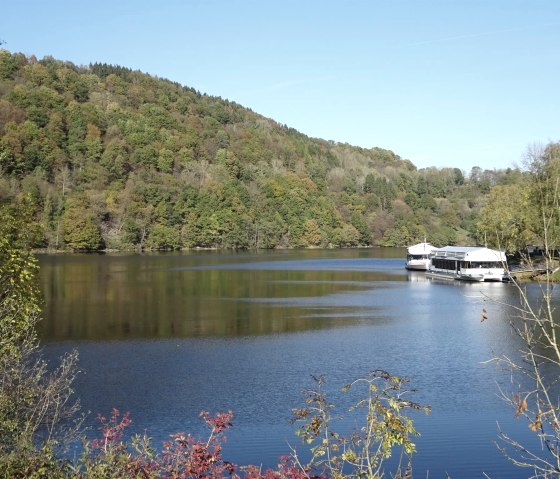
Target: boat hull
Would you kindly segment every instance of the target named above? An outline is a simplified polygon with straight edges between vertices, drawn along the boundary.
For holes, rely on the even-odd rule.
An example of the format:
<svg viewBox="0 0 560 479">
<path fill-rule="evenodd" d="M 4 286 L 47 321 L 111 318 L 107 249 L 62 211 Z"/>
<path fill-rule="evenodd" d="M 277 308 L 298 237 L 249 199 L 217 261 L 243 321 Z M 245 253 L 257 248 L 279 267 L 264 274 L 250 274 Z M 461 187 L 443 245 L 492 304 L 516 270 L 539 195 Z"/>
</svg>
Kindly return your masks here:
<svg viewBox="0 0 560 479">
<path fill-rule="evenodd" d="M 407 262 L 406 261 L 405 268 L 409 270 L 424 271 L 428 270 L 429 266 L 429 260 L 411 260 Z"/>
<path fill-rule="evenodd" d="M 428 277 L 444 279 L 459 280 L 469 282 L 502 282 L 505 274 L 503 271 L 489 271 L 484 273 L 478 272 L 475 273 L 471 272 L 461 272 L 429 269 L 426 273 Z"/>
<path fill-rule="evenodd" d="M 460 280 L 474 282 L 481 282 L 485 281 L 485 276 L 482 274 L 475 275 L 473 274 L 461 274 L 458 279 Z"/>
</svg>

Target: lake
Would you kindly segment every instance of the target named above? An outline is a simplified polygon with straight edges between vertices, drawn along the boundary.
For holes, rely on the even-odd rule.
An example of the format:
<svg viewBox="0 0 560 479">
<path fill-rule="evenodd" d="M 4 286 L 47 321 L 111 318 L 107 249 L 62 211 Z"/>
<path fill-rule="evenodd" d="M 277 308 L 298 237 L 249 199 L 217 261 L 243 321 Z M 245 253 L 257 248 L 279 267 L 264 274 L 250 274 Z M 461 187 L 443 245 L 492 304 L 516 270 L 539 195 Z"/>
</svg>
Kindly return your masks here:
<svg viewBox="0 0 560 479">
<path fill-rule="evenodd" d="M 52 359 L 72 349 L 79 350 L 81 370 L 75 389 L 86 411 L 92 411 L 87 423 L 95 428 L 97 413 L 108 415 L 113 407 L 130 412 L 135 433 L 147 431 L 157 446 L 173 432 L 204 433 L 199 411 L 234 411 L 234 422 L 225 451 L 226 459 L 239 464 L 261 464 L 271 466 L 293 446 L 303 449 L 290 422 L 292 408 L 304 405 L 302 391 L 313 387 L 310 375 L 325 375 L 333 403 L 346 403 L 339 387 L 375 368 L 411 378 L 411 385 L 419 391 L 411 399 L 433 406 L 430 416 L 412 415 L 421 434 L 413 461 L 415 477 L 463 477 L 522 478 L 529 474 L 511 465 L 494 446 L 499 426 L 520 440 L 532 439 L 529 430 L 498 397 L 498 384 L 511 389 L 507 375 L 484 363 L 496 353 L 516 354 L 519 345 L 508 324 L 510 311 L 500 304 L 516 302 L 517 294 L 514 285 L 498 283 L 469 283 L 427 280 L 423 273 L 405 271 L 403 248 L 343 250 L 316 250 L 230 253 L 202 252 L 147 254 L 61 255 L 40 255 L 40 279 L 45 298 L 45 317 L 39 327 L 47 358 Z M 481 309 L 486 308 L 488 319 L 481 323 Z"/>
</svg>

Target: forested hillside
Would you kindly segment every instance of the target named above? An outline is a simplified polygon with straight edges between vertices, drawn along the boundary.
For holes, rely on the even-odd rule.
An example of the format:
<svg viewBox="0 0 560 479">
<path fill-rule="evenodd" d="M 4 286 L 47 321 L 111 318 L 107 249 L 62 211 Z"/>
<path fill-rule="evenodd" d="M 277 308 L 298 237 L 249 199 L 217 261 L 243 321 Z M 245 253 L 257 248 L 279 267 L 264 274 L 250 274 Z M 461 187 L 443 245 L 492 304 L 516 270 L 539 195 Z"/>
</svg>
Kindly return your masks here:
<svg viewBox="0 0 560 479">
<path fill-rule="evenodd" d="M 426 238 L 435 244 L 476 243 L 478 213 L 492 187 L 517 183 L 522 176 L 518 170 L 482 170 L 476 167 L 467 173 L 455 168 L 417 170 L 413 163 L 384 148 L 367 149 L 311 138 L 228 100 L 208 96 L 188 87 L 118 66 L 95 63 L 85 67 L 47 57 L 41 60 L 0 49 L 0 202 L 21 199 L 30 203 L 41 231 L 36 240 L 36 247 L 81 250 L 120 249 L 335 247 L 378 245 L 406 245 Z"/>
</svg>

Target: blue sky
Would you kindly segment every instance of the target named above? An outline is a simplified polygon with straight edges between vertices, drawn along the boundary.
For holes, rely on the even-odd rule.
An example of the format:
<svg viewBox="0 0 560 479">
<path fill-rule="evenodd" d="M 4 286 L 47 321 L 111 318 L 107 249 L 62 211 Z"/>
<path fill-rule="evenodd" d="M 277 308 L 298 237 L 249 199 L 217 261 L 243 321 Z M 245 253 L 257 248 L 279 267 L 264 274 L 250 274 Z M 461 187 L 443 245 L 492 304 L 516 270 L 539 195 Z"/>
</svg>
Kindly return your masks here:
<svg viewBox="0 0 560 479">
<path fill-rule="evenodd" d="M 3 0 L 0 18 L 0 36 L 8 50 L 41 57 L 48 55 L 80 65 L 101 62 L 121 65 L 173 80 L 209 94 L 232 100 L 309 135 L 368 148 L 376 146 L 389 149 L 419 166 L 458 167 L 468 172 L 474 166 L 491 169 L 518 165 L 529 145 L 560 141 L 560 1 L 554 0 L 345 0 L 163 0 L 157 1 L 131 0 L 86 2 L 77 0 Z"/>
</svg>

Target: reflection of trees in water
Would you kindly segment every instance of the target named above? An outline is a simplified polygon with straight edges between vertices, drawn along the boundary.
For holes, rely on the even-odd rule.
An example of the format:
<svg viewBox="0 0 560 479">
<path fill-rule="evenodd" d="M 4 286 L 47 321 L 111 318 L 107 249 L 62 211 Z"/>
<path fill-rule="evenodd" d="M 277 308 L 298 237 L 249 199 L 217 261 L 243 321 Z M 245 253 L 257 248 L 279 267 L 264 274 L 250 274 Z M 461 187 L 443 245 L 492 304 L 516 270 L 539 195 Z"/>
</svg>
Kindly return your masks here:
<svg viewBox="0 0 560 479">
<path fill-rule="evenodd" d="M 352 324 L 360 316 L 358 308 L 345 304 L 337 304 L 333 296 L 342 292 L 355 291 L 371 288 L 374 281 L 403 280 L 399 276 L 381 272 L 338 270 L 281 270 L 220 268 L 219 264 L 209 268 L 177 268 L 182 256 L 130 256 L 81 256 L 44 258 L 41 273 L 42 285 L 46 300 L 44 319 L 39 328 L 43 339 L 101 339 L 215 336 L 234 336 L 291 332 L 331 327 L 336 323 Z"/>
</svg>

